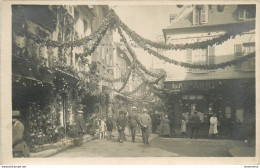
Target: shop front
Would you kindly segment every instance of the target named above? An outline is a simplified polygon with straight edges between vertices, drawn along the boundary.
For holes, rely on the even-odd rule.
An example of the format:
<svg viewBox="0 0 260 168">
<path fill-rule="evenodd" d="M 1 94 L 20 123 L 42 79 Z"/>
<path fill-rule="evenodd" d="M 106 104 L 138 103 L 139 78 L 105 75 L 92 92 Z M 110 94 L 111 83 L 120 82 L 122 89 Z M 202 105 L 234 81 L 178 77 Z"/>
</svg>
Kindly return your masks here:
<svg viewBox="0 0 260 168">
<path fill-rule="evenodd" d="M 219 122 L 218 123 L 219 136 L 224 138 L 245 139 L 248 137 L 255 137 L 255 78 L 250 79 L 230 79 L 208 80 L 190 80 L 165 82 L 165 88 L 169 91 L 167 103 L 169 116 L 171 116 L 172 126 L 172 134 L 178 134 L 180 129 L 182 119 L 192 115 L 197 111 L 202 123 L 201 125 L 200 134 L 203 138 L 208 136 L 209 123 L 210 117 L 214 114 L 216 114 Z"/>
</svg>

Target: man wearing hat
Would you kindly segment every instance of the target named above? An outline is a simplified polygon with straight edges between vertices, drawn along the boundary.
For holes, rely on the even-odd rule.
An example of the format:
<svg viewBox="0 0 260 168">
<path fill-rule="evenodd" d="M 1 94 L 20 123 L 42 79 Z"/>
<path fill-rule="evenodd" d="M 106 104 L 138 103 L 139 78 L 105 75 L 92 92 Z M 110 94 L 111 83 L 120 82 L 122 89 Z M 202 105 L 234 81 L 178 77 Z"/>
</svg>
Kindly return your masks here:
<svg viewBox="0 0 260 168">
<path fill-rule="evenodd" d="M 190 122 L 191 120 L 191 130 L 190 139 L 192 139 L 194 135 L 195 138 L 199 137 L 198 136 L 198 131 L 200 126 L 201 120 L 200 122 L 200 118 L 197 113 L 199 112 L 195 111 L 193 117 L 192 115 Z"/>
<path fill-rule="evenodd" d="M 23 136 L 24 130 L 24 126 L 20 120 L 20 111 L 16 110 L 12 112 L 12 143 L 13 153 L 13 157 L 29 157 L 29 150 Z"/>
<path fill-rule="evenodd" d="M 75 140 L 77 141 L 76 145 L 79 146 L 83 145 L 82 144 L 84 132 L 86 131 L 86 123 L 83 117 L 84 112 L 83 111 L 82 112 L 83 108 L 82 106 L 79 106 L 79 109 L 76 115 L 75 121 L 76 123 L 76 129 L 77 135 L 79 139 Z"/>
<path fill-rule="evenodd" d="M 138 120 L 139 123 L 141 127 L 142 133 L 143 143 L 148 144 L 149 144 L 148 140 L 149 141 L 150 132 L 149 134 L 149 128 L 151 124 L 151 120 L 150 116 L 147 112 L 147 109 L 143 109 L 143 111 Z"/>
<path fill-rule="evenodd" d="M 131 110 L 132 110 L 128 117 L 128 119 L 130 127 L 131 134 L 132 140 L 132 142 L 136 142 L 135 141 L 136 128 L 138 123 L 137 108 L 136 107 L 132 107 Z"/>
</svg>

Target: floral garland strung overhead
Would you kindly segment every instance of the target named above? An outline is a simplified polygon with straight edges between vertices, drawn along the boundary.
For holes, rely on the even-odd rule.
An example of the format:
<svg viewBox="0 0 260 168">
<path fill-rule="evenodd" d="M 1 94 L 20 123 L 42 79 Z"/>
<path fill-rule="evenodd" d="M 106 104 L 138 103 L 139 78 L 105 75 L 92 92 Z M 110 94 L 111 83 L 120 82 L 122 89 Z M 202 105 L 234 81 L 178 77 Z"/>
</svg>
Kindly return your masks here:
<svg viewBox="0 0 260 168">
<path fill-rule="evenodd" d="M 98 78 L 107 82 L 112 83 L 119 82 L 125 79 L 131 72 L 135 67 L 136 66 L 135 62 L 132 62 L 132 63 L 129 70 L 127 71 L 118 78 L 112 79 L 110 79 L 101 75 L 98 75 L 97 73 Z"/>
<path fill-rule="evenodd" d="M 156 77 L 157 78 L 162 76 L 162 74 L 160 74 L 154 73 L 146 69 L 144 65 L 142 65 L 142 63 L 138 60 L 136 55 L 135 54 L 135 53 L 131 48 L 127 42 L 125 36 L 124 36 L 122 31 L 118 26 L 117 29 L 118 27 L 118 32 L 121 37 L 121 38 L 127 49 L 130 54 L 137 64 L 144 72 L 153 77 Z"/>
<path fill-rule="evenodd" d="M 141 43 L 137 44 L 141 46 L 140 47 L 144 48 L 144 50 L 162 60 L 169 63 L 181 66 L 187 68 L 197 69 L 210 70 L 222 68 L 222 69 L 228 66 L 236 65 L 240 64 L 249 59 L 255 57 L 255 52 L 249 53 L 251 54 L 246 55 L 243 57 L 233 60 L 217 64 L 212 64 L 208 65 L 202 64 L 192 64 L 184 62 L 174 60 L 167 57 L 161 54 L 156 51 L 153 50 L 148 47 L 143 43 L 139 42 Z"/>
<path fill-rule="evenodd" d="M 189 43 L 183 44 L 169 44 L 154 42 L 150 40 L 144 38 L 139 35 L 133 31 L 124 23 L 123 23 L 114 11 L 111 12 L 115 15 L 114 17 L 116 21 L 116 24 L 120 26 L 138 45 L 141 42 L 145 44 L 150 46 L 158 49 L 177 50 L 196 49 L 203 48 L 207 48 L 208 46 L 212 46 L 216 44 L 216 45 L 221 44 L 231 38 L 235 37 L 236 35 L 240 35 L 244 32 L 247 32 L 251 30 L 255 29 L 255 22 L 247 22 L 242 25 L 241 25 L 234 30 L 233 28 L 232 31 L 231 31 L 219 36 L 212 39 L 199 42 L 192 43 L 188 44 Z"/>
<path fill-rule="evenodd" d="M 143 73 L 137 68 L 136 70 L 135 68 L 135 72 L 140 76 L 144 83 L 145 82 L 147 84 L 156 84 L 161 80 L 166 77 L 164 76 L 166 75 L 163 75 L 159 77 L 158 78 L 151 81 L 147 79 L 144 75 L 145 74 L 141 74 Z"/>
<path fill-rule="evenodd" d="M 111 14 L 109 14 L 103 21 L 100 27 L 94 32 L 90 35 L 81 39 L 77 40 L 67 41 L 64 42 L 47 39 L 42 38 L 38 35 L 32 33 L 24 29 L 20 32 L 19 31 L 19 35 L 24 36 L 34 41 L 38 44 L 42 44 L 46 46 L 57 47 L 70 47 L 70 46 L 74 47 L 78 47 L 82 46 L 90 41 L 94 40 L 95 39 L 99 39 L 100 36 L 103 37 L 105 31 L 113 25 L 114 25 L 114 20 Z"/>
<path fill-rule="evenodd" d="M 127 78 L 122 86 L 122 87 L 117 90 L 118 89 L 113 89 L 117 92 L 120 93 L 125 87 L 128 82 L 132 72 L 131 70 L 129 74 L 128 74 Z"/>
</svg>

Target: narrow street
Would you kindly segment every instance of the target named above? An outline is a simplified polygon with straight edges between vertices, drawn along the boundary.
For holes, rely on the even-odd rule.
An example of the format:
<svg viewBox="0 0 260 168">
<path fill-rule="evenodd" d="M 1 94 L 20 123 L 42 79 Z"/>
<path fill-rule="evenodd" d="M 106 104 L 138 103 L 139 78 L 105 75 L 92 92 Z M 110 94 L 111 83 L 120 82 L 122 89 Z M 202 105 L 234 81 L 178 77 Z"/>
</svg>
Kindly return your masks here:
<svg viewBox="0 0 260 168">
<path fill-rule="evenodd" d="M 131 142 L 130 138 L 131 137 L 127 136 L 127 140 L 123 143 L 119 143 L 116 141 L 116 137 L 111 140 L 104 139 L 100 140 L 96 139 L 85 143 L 80 147 L 74 147 L 72 148 L 57 154 L 51 157 L 229 157 L 230 155 L 227 150 L 229 147 L 237 145 L 232 141 L 227 140 L 207 139 L 199 139 L 177 138 L 166 138 L 160 137 L 153 133 L 151 139 L 149 146 L 142 143 L 141 135 L 139 134 L 136 138 L 136 143 Z"/>
</svg>

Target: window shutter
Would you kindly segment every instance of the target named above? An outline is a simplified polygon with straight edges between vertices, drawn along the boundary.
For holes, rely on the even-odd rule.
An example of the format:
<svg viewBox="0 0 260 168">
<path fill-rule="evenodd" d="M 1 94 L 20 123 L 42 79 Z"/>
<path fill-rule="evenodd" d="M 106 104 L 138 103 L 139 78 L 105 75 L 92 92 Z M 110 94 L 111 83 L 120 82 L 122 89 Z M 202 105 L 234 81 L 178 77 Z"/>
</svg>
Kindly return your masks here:
<svg viewBox="0 0 260 168">
<path fill-rule="evenodd" d="M 201 12 L 200 19 L 200 23 L 205 23 L 206 21 L 206 10 L 204 4 L 203 7 L 200 12 Z"/>
<path fill-rule="evenodd" d="M 242 44 L 239 44 L 234 46 L 235 52 L 235 59 L 237 59 L 243 57 Z M 240 69 L 241 68 L 241 64 L 237 64 L 235 67 L 236 69 Z"/>
<path fill-rule="evenodd" d="M 194 25 L 198 25 L 199 23 L 199 11 L 195 8 L 197 7 L 194 7 L 193 12 L 193 23 Z"/>
<path fill-rule="evenodd" d="M 187 50 L 187 55 L 186 60 L 187 58 L 187 63 L 192 63 L 192 50 L 190 49 Z"/>
<path fill-rule="evenodd" d="M 213 46 L 209 46 L 208 49 L 208 64 L 210 65 L 215 64 L 215 47 Z"/>
<path fill-rule="evenodd" d="M 188 63 L 192 63 L 192 50 L 190 49 L 187 50 L 186 61 Z M 188 68 L 188 72 L 192 71 L 192 69 Z"/>
<path fill-rule="evenodd" d="M 235 57 L 236 59 L 242 57 L 243 56 L 242 45 L 243 44 L 237 44 L 239 45 L 235 45 Z"/>
</svg>

